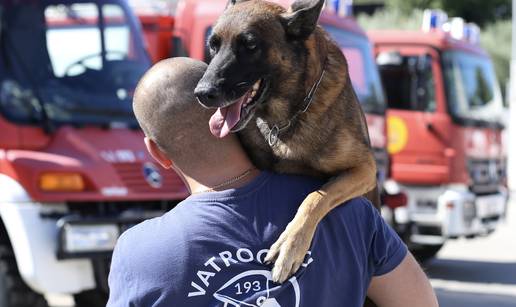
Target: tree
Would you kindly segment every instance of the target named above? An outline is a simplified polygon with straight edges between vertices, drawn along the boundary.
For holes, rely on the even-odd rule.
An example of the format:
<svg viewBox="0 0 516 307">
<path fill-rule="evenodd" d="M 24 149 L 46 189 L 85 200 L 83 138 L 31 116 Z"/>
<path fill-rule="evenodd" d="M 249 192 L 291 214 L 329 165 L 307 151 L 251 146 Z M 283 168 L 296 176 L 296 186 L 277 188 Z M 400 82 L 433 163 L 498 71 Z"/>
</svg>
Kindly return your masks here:
<svg viewBox="0 0 516 307">
<path fill-rule="evenodd" d="M 509 19 L 511 16 L 511 0 L 440 0 L 441 7 L 451 16 L 459 16 L 470 22 L 474 22 L 481 26 L 504 19 Z"/>
<path fill-rule="evenodd" d="M 436 8 L 441 7 L 441 0 L 385 0 L 385 3 L 388 8 L 400 10 L 402 13 L 409 14 L 415 9 L 419 9 Z"/>
<path fill-rule="evenodd" d="M 440 8 L 447 12 L 449 16 L 458 16 L 463 18 L 469 22 L 474 22 L 481 26 L 503 19 L 507 19 L 511 17 L 511 0 L 384 0 L 388 8 L 396 8 L 407 14 L 412 12 L 415 9 Z"/>
<path fill-rule="evenodd" d="M 386 9 L 378 11 L 372 16 L 370 16 L 363 14 L 358 16 L 357 19 L 358 23 L 366 30 L 392 29 L 411 30 L 419 30 L 421 27 L 423 16 L 423 11 L 419 9 L 415 9 L 407 13 L 403 12 L 401 8 L 393 8 L 389 7 Z"/>
<path fill-rule="evenodd" d="M 511 46 L 511 35 L 512 27 L 511 20 L 503 20 L 490 24 L 483 28 L 481 35 L 481 45 L 490 55 L 494 63 L 496 74 L 502 88 L 502 90 L 505 94 L 505 86 L 509 80 L 510 72 Z"/>
</svg>

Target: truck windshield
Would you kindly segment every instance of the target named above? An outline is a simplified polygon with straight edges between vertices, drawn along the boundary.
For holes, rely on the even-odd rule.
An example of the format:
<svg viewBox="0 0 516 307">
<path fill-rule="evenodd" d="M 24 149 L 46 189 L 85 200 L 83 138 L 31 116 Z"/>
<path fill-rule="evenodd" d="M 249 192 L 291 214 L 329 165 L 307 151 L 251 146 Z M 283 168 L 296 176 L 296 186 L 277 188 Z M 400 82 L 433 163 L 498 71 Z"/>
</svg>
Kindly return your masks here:
<svg viewBox="0 0 516 307">
<path fill-rule="evenodd" d="M 403 56 L 396 52 L 383 52 L 378 55 L 377 60 L 381 76 L 386 93 L 388 107 L 394 109 L 427 112 L 436 112 L 435 88 L 434 77 L 432 71 L 432 58 L 429 54 Z"/>
<path fill-rule="evenodd" d="M 0 111 L 2 115 L 13 121 L 26 123 L 42 121 L 44 113 L 48 121 L 57 124 L 96 124 L 103 125 L 116 123 L 135 124 L 131 103 L 132 95 L 139 79 L 150 64 L 139 38 L 135 33 L 136 27 L 126 8 L 117 1 L 20 1 L 4 5 L 0 36 Z"/>
<path fill-rule="evenodd" d="M 349 72 L 354 89 L 365 112 L 382 114 L 385 112 L 386 104 L 378 71 L 375 64 L 373 55 L 371 45 L 366 37 L 335 27 L 327 25 L 322 25 L 326 30 L 338 44 L 346 57 L 348 64 Z"/>
<path fill-rule="evenodd" d="M 503 115 L 503 101 L 492 64 L 489 58 L 464 52 L 454 51 L 448 51 L 443 53 L 443 66 L 446 85 L 446 91 L 449 110 L 454 117 L 465 124 L 481 125 L 482 123 L 493 124 L 500 123 Z"/>
</svg>

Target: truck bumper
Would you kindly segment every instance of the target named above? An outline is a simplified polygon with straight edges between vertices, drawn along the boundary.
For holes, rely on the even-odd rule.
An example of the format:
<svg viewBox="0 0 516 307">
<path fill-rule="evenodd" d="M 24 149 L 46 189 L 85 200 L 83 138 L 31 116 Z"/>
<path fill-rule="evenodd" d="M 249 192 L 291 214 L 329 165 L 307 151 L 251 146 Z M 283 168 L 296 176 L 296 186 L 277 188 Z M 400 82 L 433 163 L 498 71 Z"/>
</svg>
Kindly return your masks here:
<svg viewBox="0 0 516 307">
<path fill-rule="evenodd" d="M 107 275 L 109 270 L 111 250 L 119 234 L 133 225 L 143 220 L 163 214 L 164 207 L 161 202 L 156 206 L 151 204 L 152 212 L 146 205 L 144 210 L 139 207 L 132 210 L 127 209 L 116 214 L 111 212 L 109 219 L 102 218 L 105 214 L 88 214 L 82 215 L 76 210 L 70 210 L 68 206 L 62 203 L 53 204 L 47 203 L 43 204 L 33 201 L 21 185 L 10 177 L 0 174 L 0 217 L 6 229 L 14 254 L 20 275 L 24 282 L 34 291 L 47 295 L 61 294 L 68 295 L 94 289 L 102 289 L 107 291 Z M 115 227 L 119 231 L 112 231 Z"/>
<path fill-rule="evenodd" d="M 422 187 L 402 186 L 408 197 L 408 206 L 409 218 L 412 224 L 410 239 L 411 243 L 426 245 L 442 245 L 448 238 L 473 237 L 487 234 L 495 230 L 499 222 L 505 216 L 507 200 L 507 192 L 503 190 L 493 194 L 482 196 L 477 196 L 462 186 L 434 187 Z"/>
<path fill-rule="evenodd" d="M 58 241 L 58 227 L 55 219 L 45 218 L 44 215 L 50 215 L 63 210 L 65 206 L 55 206 L 30 202 L 17 202 L 15 203 L 0 203 L 0 212 L 4 224 L 10 237 L 20 274 L 27 285 L 37 292 L 45 294 L 72 294 L 91 289 L 96 287 L 93 268 L 91 261 L 84 259 L 61 260 L 57 259 Z"/>
</svg>

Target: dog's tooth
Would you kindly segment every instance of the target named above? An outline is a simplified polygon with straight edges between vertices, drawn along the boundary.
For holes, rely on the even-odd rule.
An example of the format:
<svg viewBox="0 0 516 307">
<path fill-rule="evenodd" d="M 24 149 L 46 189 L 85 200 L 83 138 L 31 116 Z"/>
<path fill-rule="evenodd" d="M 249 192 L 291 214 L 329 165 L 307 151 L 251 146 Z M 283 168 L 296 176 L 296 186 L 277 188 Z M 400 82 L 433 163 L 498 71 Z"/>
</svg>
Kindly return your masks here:
<svg viewBox="0 0 516 307">
<path fill-rule="evenodd" d="M 259 89 L 260 84 L 260 80 L 258 80 L 253 86 L 253 90 L 256 91 Z"/>
<path fill-rule="evenodd" d="M 257 91 L 255 90 L 253 90 L 251 94 L 252 98 L 253 97 L 256 95 Z"/>
</svg>

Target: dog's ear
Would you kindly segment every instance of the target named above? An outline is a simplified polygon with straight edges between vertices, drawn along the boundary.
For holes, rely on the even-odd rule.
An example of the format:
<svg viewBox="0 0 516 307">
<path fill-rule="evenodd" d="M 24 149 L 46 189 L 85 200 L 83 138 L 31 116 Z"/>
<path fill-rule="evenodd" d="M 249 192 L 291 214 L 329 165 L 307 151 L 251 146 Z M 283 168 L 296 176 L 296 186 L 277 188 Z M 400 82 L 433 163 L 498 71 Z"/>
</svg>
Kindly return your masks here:
<svg viewBox="0 0 516 307">
<path fill-rule="evenodd" d="M 291 6 L 289 12 L 282 14 L 282 22 L 288 35 L 300 39 L 306 39 L 315 30 L 321 12 L 325 2 L 325 0 L 296 0 Z"/>
<path fill-rule="evenodd" d="M 250 1 L 248 0 L 229 0 L 227 4 L 226 5 L 226 9 L 238 3 L 243 2 Z"/>
</svg>

